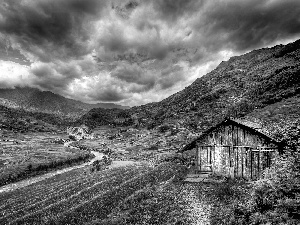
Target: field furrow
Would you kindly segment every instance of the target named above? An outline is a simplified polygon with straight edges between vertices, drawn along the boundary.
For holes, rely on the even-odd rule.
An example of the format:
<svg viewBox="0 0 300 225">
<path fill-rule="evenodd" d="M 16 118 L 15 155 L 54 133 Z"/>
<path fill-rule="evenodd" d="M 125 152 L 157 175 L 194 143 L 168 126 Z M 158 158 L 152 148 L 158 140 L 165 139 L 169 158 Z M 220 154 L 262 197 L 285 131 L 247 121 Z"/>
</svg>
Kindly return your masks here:
<svg viewBox="0 0 300 225">
<path fill-rule="evenodd" d="M 146 174 L 141 174 L 123 183 L 119 186 L 107 192 L 103 195 L 97 196 L 90 201 L 89 201 L 77 206 L 66 212 L 61 213 L 54 221 L 50 221 L 60 224 L 80 224 L 88 222 L 93 220 L 100 219 L 104 219 L 118 203 L 122 202 L 125 198 L 131 195 L 136 191 L 145 187 L 146 185 L 160 181 L 160 177 L 153 174 L 153 171 L 151 171 Z M 169 179 L 173 173 L 170 170 L 169 173 L 165 173 L 163 177 L 166 179 Z M 76 214 L 76 217 L 73 216 Z"/>
<path fill-rule="evenodd" d="M 1 202 L 0 204 L 2 204 L 0 207 L 1 211 L 5 211 L 5 210 L 10 208 L 13 212 L 14 208 L 12 207 L 20 208 L 23 204 L 27 205 L 33 202 L 39 201 L 44 198 L 47 194 L 52 193 L 58 192 L 62 189 L 63 189 L 67 186 L 76 184 L 76 182 L 81 183 L 89 179 L 87 178 L 75 176 L 75 177 L 76 178 L 65 181 L 66 180 L 61 180 L 61 182 L 58 181 L 53 184 L 49 182 L 46 186 L 44 183 L 40 184 L 39 183 L 31 185 L 26 187 L 9 193 L 9 195 L 4 195 L 4 198 L 1 198 Z M 15 203 L 17 202 L 18 204 Z"/>
<path fill-rule="evenodd" d="M 103 171 L 103 173 L 94 173 L 98 175 L 92 178 L 88 181 L 81 183 L 76 182 L 69 185 L 65 190 L 57 191 L 53 192 L 52 195 L 48 195 L 45 193 L 46 197 L 37 202 L 30 201 L 30 204 L 19 207 L 16 211 L 12 211 L 8 214 L 4 215 L 0 220 L 6 224 L 14 219 L 18 219 L 15 222 L 21 221 L 26 222 L 30 221 L 29 224 L 38 224 L 41 219 L 47 220 L 47 218 L 51 218 L 61 212 L 69 210 L 73 206 L 79 205 L 83 202 L 88 201 L 98 195 L 104 193 L 108 191 L 113 187 L 117 186 L 129 179 L 135 174 L 139 173 L 137 172 L 147 171 L 148 168 L 138 168 L 133 166 L 126 168 L 121 168 L 113 169 L 109 171 Z M 14 209 L 18 207 L 15 202 Z"/>
<path fill-rule="evenodd" d="M 22 199 L 22 195 L 24 194 L 29 195 L 33 194 L 35 195 L 41 192 L 41 193 L 48 189 L 52 189 L 58 186 L 64 185 L 65 184 L 71 182 L 76 179 L 80 179 L 81 176 L 82 178 L 82 172 L 78 170 L 76 171 L 71 171 L 67 173 L 71 173 L 67 176 L 64 174 L 60 174 L 56 176 L 47 179 L 30 185 L 24 188 L 18 189 L 14 191 L 2 194 L 1 199 L 9 199 L 16 198 L 13 200 L 18 201 L 18 199 Z"/>
<path fill-rule="evenodd" d="M 14 206 L 10 206 L 9 208 L 11 208 L 13 212 L 16 209 L 22 209 L 23 206 L 29 205 L 46 200 L 48 198 L 59 193 L 58 195 L 65 195 L 65 192 L 75 192 L 78 190 L 82 189 L 91 185 L 103 179 L 108 174 L 102 174 L 102 173 L 98 175 L 92 175 L 80 176 L 67 182 L 62 181 L 60 185 L 56 185 L 55 187 L 43 189 L 45 190 L 41 192 L 39 191 L 36 193 L 32 193 L 35 195 L 28 199 L 23 197 L 14 202 L 18 202 L 18 204 L 13 203 Z M 113 175 L 118 172 L 116 170 L 109 175 Z M 53 186 L 50 182 L 49 186 Z"/>
<path fill-rule="evenodd" d="M 18 217 L 23 216 L 27 214 L 33 213 L 38 210 L 41 209 L 47 208 L 50 206 L 56 205 L 57 203 L 66 202 L 71 205 L 73 203 L 69 203 L 69 201 L 75 201 L 82 198 L 92 194 L 95 191 L 99 191 L 99 188 L 101 191 L 101 185 L 104 183 L 111 182 L 111 180 L 116 179 L 120 179 L 120 175 L 118 176 L 114 175 L 114 177 L 103 177 L 102 181 L 97 182 L 99 183 L 90 184 L 86 186 L 74 186 L 73 190 L 67 189 L 65 189 L 63 193 L 58 193 L 58 192 L 53 194 L 52 197 L 48 198 L 34 204 L 29 205 L 9 215 L 4 217 L 4 219 L 15 218 L 17 214 Z"/>
<path fill-rule="evenodd" d="M 59 192 L 63 189 L 76 185 L 89 185 L 93 183 L 97 182 L 102 179 L 103 176 L 112 175 L 119 172 L 113 169 L 110 171 L 101 171 L 101 176 L 98 176 L 98 173 L 90 174 L 86 169 L 85 172 L 79 170 L 75 172 L 71 171 L 61 176 L 63 174 L 57 176 L 31 185 L 8 193 L 4 193 L 0 194 L 0 198 L 1 200 L 0 205 L 0 209 L 3 210 L 13 207 L 12 205 L 16 205 L 15 203 L 17 202 L 17 209 L 23 204 L 28 204 L 37 200 L 45 198 L 47 194 L 50 194 Z"/>
<path fill-rule="evenodd" d="M 125 174 L 123 173 L 121 177 L 119 176 L 114 179 L 108 181 L 101 187 L 101 191 L 97 192 L 96 189 L 91 189 L 78 196 L 70 201 L 61 202 L 55 205 L 30 215 L 17 219 L 10 224 L 37 224 L 41 223 L 46 224 L 80 224 L 99 219 L 105 219 L 114 207 L 138 190 L 144 188 L 148 185 L 170 179 L 174 174 L 174 170 L 166 168 L 144 169 L 139 168 L 139 170 L 131 170 L 132 173 Z"/>
<path fill-rule="evenodd" d="M 97 179 L 90 179 L 90 180 L 82 178 L 82 180 L 78 179 L 75 180 L 75 182 L 72 182 L 67 185 L 62 185 L 59 189 L 55 189 L 45 190 L 44 193 L 38 194 L 29 198 L 24 198 L 20 200 L 16 203 L 12 203 L 6 207 L 8 209 L 2 209 L 2 215 L 8 216 L 7 215 L 24 213 L 26 211 L 30 208 L 38 208 L 39 206 L 44 207 L 47 202 L 51 200 L 55 201 L 66 197 L 76 193 L 81 190 L 92 185 L 100 180 L 104 179 L 106 175 L 100 175 L 102 176 L 97 176 Z"/>
</svg>

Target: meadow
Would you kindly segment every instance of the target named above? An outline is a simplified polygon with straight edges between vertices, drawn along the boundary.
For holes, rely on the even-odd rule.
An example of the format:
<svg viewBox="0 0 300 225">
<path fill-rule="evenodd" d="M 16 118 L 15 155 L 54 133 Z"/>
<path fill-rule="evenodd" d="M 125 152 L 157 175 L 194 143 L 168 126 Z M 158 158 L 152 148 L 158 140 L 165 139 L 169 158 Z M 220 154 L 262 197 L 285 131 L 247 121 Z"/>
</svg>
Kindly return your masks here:
<svg viewBox="0 0 300 225">
<path fill-rule="evenodd" d="M 91 156 L 88 151 L 74 149 L 66 147 L 61 143 L 57 143 L 56 139 L 67 138 L 67 135 L 35 132 L 31 133 L 15 133 L 8 131 L 2 131 L 0 142 L 0 185 L 2 185 L 32 176 L 43 173 L 49 170 L 60 168 L 64 166 L 69 166 L 72 164 L 82 162 L 88 160 Z"/>
</svg>

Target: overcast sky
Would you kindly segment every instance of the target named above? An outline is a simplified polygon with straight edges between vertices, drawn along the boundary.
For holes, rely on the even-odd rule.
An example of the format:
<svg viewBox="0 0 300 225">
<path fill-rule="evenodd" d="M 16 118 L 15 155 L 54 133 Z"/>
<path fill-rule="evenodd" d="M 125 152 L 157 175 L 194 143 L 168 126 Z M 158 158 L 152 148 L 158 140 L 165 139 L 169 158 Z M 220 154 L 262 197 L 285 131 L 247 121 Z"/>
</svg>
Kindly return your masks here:
<svg viewBox="0 0 300 225">
<path fill-rule="evenodd" d="M 1 0 L 0 5 L 0 88 L 11 88 L 17 86 L 28 86 L 50 91 L 67 97 L 86 102 L 114 102 L 118 104 L 133 106 L 161 100 L 191 84 L 195 79 L 211 71 L 222 61 L 254 49 L 287 43 L 300 38 L 300 0 L 157 0 L 119 1 L 89 0 Z"/>
</svg>

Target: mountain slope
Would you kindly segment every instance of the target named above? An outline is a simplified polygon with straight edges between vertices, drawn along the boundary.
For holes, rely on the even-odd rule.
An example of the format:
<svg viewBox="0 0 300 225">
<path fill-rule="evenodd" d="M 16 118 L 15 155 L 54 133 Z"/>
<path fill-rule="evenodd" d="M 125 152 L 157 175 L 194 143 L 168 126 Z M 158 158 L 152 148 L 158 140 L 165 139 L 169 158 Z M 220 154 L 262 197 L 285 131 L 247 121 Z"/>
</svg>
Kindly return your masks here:
<svg viewBox="0 0 300 225">
<path fill-rule="evenodd" d="M 94 127 L 104 125 L 114 124 L 118 118 L 124 111 L 125 110 L 119 109 L 106 109 L 98 108 L 94 108 L 84 115 L 78 120 L 76 122 L 78 125 L 83 124 L 85 124 L 89 126 L 90 127 Z M 130 117 L 128 114 L 127 117 Z"/>
<path fill-rule="evenodd" d="M 49 131 L 53 131 L 58 129 L 57 125 L 62 126 L 66 124 L 62 119 L 55 115 L 37 112 L 29 112 L 22 109 L 10 108 L 0 105 L 0 130 L 10 130 L 18 132 L 37 131 L 43 131 L 41 132 Z"/>
<path fill-rule="evenodd" d="M 253 122 L 260 125 L 262 127 L 262 131 L 272 137 L 278 139 L 283 139 L 282 134 L 299 120 L 300 116 L 300 96 L 296 96 L 287 99 L 283 99 L 282 101 L 269 105 L 261 109 L 257 109 L 250 113 L 246 115 L 243 119 L 247 121 Z"/>
<path fill-rule="evenodd" d="M 14 89 L 0 89 L 0 98 L 5 99 L 18 105 L 28 111 L 42 112 L 47 113 L 53 113 L 59 115 L 73 117 L 77 117 L 84 114 L 89 110 L 93 108 L 128 108 L 123 106 L 111 103 L 107 103 L 89 104 L 74 100 L 66 98 L 48 91 L 41 91 L 37 89 L 33 88 L 23 88 L 17 87 Z M 6 106 L 10 106 L 3 104 Z"/>
<path fill-rule="evenodd" d="M 165 123 L 175 123 L 180 125 L 197 131 L 201 131 L 219 122 L 228 116 L 240 118 L 254 111 L 280 102 L 290 98 L 298 99 L 300 95 L 300 40 L 286 45 L 280 45 L 270 48 L 265 48 L 252 51 L 243 55 L 230 58 L 228 61 L 220 63 L 218 67 L 209 73 L 195 80 L 192 84 L 181 91 L 157 103 L 151 103 L 126 110 L 128 117 L 135 121 L 139 121 L 141 125 L 152 127 Z M 94 116 L 85 117 L 85 122 L 97 124 L 97 121 L 92 119 L 96 117 L 97 112 L 93 111 Z M 299 105 L 299 101 L 293 101 L 293 104 Z"/>
<path fill-rule="evenodd" d="M 178 122 L 186 126 L 199 130 L 205 129 L 221 120 L 227 116 L 241 117 L 246 115 L 255 109 L 259 109 L 292 97 L 298 98 L 300 91 L 300 40 L 287 45 L 280 45 L 270 48 L 266 48 L 250 52 L 241 56 L 232 57 L 228 61 L 220 63 L 218 67 L 209 73 L 199 78 L 192 84 L 181 91 L 157 103 L 153 103 L 130 109 L 131 114 L 135 114 L 140 118 L 147 118 L 148 123 L 158 124 L 169 121 L 174 122 Z"/>
</svg>

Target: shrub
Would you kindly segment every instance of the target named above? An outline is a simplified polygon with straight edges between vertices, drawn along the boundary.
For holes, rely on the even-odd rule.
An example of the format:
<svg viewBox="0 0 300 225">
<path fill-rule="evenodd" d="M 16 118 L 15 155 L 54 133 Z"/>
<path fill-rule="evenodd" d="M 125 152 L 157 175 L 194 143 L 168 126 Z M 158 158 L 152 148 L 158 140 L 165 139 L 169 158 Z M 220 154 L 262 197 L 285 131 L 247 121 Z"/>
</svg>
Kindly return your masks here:
<svg viewBox="0 0 300 225">
<path fill-rule="evenodd" d="M 286 224 L 295 224 L 300 222 L 300 186 L 299 167 L 300 169 L 299 160 L 299 154 L 286 154 L 280 157 L 274 165 L 264 173 L 263 178 L 254 183 L 250 201 L 253 208 L 252 219 L 253 223 L 268 223 L 275 224 L 279 223 Z"/>
<path fill-rule="evenodd" d="M 148 150 L 158 150 L 158 146 L 154 145 L 153 145 L 149 147 Z"/>
<path fill-rule="evenodd" d="M 108 157 L 104 156 L 102 160 L 95 160 L 93 163 L 91 168 L 90 169 L 91 172 L 98 171 L 99 171 L 106 168 L 106 167 L 112 163 L 112 160 Z"/>
<path fill-rule="evenodd" d="M 167 124 L 165 124 L 158 127 L 159 132 L 164 133 L 172 128 L 172 126 Z"/>
<path fill-rule="evenodd" d="M 27 166 L 27 170 L 30 171 L 31 171 L 33 167 L 32 164 L 30 164 Z"/>
<path fill-rule="evenodd" d="M 290 147 L 285 149 L 285 154 L 277 158 L 275 162 L 270 169 L 265 170 L 262 178 L 254 183 L 250 202 L 253 207 L 253 212 L 252 220 L 256 223 L 268 222 L 272 223 L 276 223 L 294 224 L 295 220 L 300 221 L 300 150 L 299 143 L 300 130 L 299 121 L 297 121 L 288 129 L 282 131 L 282 136 L 284 139 L 284 143 Z"/>
</svg>

